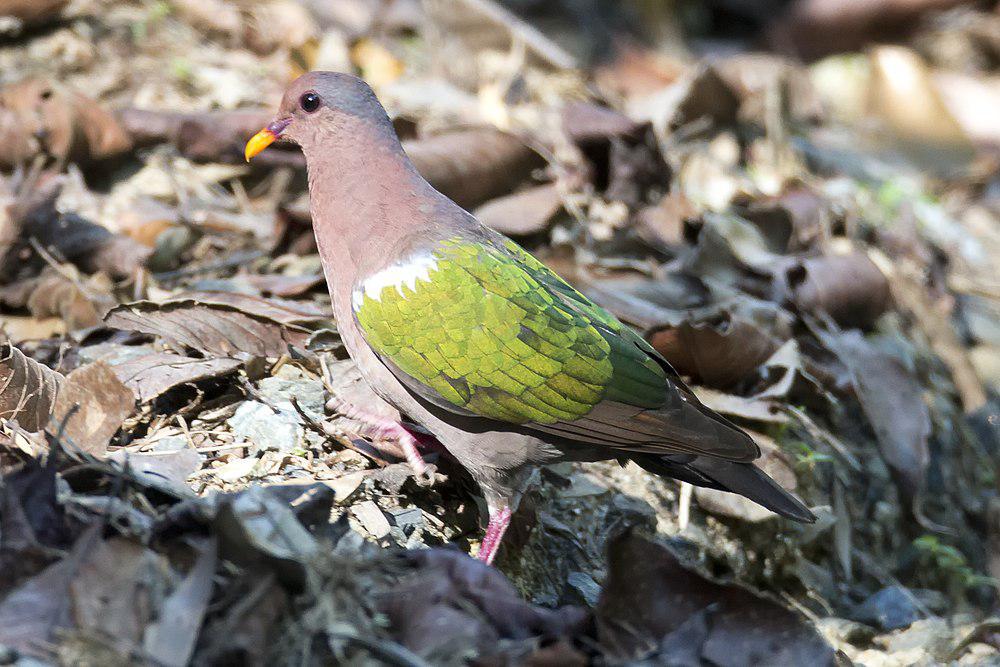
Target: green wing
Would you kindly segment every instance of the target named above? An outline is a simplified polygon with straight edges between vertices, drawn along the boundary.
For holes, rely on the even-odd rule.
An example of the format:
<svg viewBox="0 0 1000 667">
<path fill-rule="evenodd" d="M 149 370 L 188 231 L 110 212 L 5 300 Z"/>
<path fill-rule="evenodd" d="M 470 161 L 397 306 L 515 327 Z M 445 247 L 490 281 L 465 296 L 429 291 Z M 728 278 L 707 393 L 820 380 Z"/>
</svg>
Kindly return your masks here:
<svg viewBox="0 0 1000 667">
<path fill-rule="evenodd" d="M 393 268 L 359 286 L 354 295 L 354 313 L 366 340 L 379 356 L 408 377 L 424 397 L 459 412 L 538 428 L 565 438 L 637 450 L 706 452 L 737 459 L 752 459 L 757 449 L 740 439 L 738 447 L 726 443 L 719 432 L 736 429 L 720 418 L 707 418 L 694 396 L 682 397 L 647 343 L 606 311 L 596 305 L 507 238 L 499 237 L 479 242 L 455 239 L 439 243 L 420 262 L 419 277 Z"/>
</svg>

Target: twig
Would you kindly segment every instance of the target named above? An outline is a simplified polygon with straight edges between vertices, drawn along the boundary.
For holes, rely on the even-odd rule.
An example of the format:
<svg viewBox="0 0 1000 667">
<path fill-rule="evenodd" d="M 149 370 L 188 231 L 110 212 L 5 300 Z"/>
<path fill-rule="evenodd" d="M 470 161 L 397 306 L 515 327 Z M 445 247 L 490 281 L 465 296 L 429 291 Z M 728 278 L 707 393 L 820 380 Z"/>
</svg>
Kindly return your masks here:
<svg viewBox="0 0 1000 667">
<path fill-rule="evenodd" d="M 397 667 L 431 667 L 431 665 L 404 646 L 386 639 L 375 640 L 363 637 L 351 632 L 339 631 L 327 629 L 326 634 L 329 639 L 338 640 L 367 649 L 374 657 L 390 665 Z"/>
</svg>

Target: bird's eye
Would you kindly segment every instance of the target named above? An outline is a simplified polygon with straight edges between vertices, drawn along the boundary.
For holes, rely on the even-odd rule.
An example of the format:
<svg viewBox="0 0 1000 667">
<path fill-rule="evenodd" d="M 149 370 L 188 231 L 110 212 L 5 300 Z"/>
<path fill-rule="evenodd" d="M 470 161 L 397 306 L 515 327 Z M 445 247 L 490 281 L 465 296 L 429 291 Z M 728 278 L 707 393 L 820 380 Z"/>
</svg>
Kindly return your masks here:
<svg viewBox="0 0 1000 667">
<path fill-rule="evenodd" d="M 320 98 L 315 92 L 307 92 L 300 97 L 300 104 L 301 108 L 308 113 L 312 113 L 318 109 L 320 105 Z"/>
</svg>

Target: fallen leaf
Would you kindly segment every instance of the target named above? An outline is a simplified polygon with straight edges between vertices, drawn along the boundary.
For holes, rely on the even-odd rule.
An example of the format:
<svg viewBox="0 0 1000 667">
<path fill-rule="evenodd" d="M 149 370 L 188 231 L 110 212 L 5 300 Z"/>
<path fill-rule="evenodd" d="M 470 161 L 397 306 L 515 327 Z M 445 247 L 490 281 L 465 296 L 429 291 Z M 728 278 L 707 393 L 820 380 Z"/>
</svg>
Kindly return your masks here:
<svg viewBox="0 0 1000 667">
<path fill-rule="evenodd" d="M 515 136 L 490 128 L 482 128 L 446 133 L 404 143 L 405 150 L 421 174 L 437 189 L 463 207 L 470 208 L 496 197 L 510 193 L 536 169 L 545 164 L 541 157 Z"/>
<path fill-rule="evenodd" d="M 293 276 L 278 274 L 248 274 L 238 278 L 245 281 L 263 293 L 284 298 L 300 296 L 325 283 L 325 277 L 321 274 Z"/>
<path fill-rule="evenodd" d="M 686 221 L 697 216 L 695 209 L 682 192 L 675 190 L 661 198 L 656 205 L 643 207 L 636 215 L 636 230 L 640 237 L 655 249 L 671 255 L 685 242 L 684 233 Z"/>
<path fill-rule="evenodd" d="M 315 311 L 303 306 L 291 307 L 259 297 L 229 293 L 210 293 L 203 302 L 198 294 L 183 299 L 173 299 L 160 303 L 141 301 L 119 306 L 111 310 L 104 320 L 107 326 L 157 335 L 178 346 L 185 346 L 209 355 L 242 359 L 253 357 L 279 357 L 287 352 L 289 345 L 304 347 L 311 331 L 296 323 L 317 319 Z"/>
<path fill-rule="evenodd" d="M 660 137 L 666 137 L 674 130 L 694 121 L 707 119 L 717 126 L 728 126 L 735 123 L 740 102 L 734 92 L 711 65 L 699 65 L 685 73 L 676 81 L 647 97 L 630 100 L 627 105 L 628 116 L 638 120 L 650 122 Z"/>
<path fill-rule="evenodd" d="M 71 446 L 94 456 L 104 457 L 109 441 L 135 409 L 135 397 L 132 391 L 123 385 L 108 365 L 100 360 L 73 370 L 62 382 L 52 408 L 53 421 L 48 428 L 52 434 L 62 437 Z"/>
<path fill-rule="evenodd" d="M 186 484 L 187 478 L 201 467 L 202 457 L 198 452 L 190 447 L 185 436 L 175 436 L 161 439 L 155 443 L 149 451 L 132 452 L 133 447 L 118 449 L 107 456 L 118 468 L 128 470 L 134 477 L 155 488 L 167 488 L 180 497 L 191 494 Z M 146 447 L 145 443 L 140 442 L 136 447 Z"/>
<path fill-rule="evenodd" d="M 378 600 L 378 605 L 389 621 L 389 632 L 397 641 L 432 664 L 445 663 L 459 646 L 474 646 L 483 655 L 494 655 L 501 640 L 513 651 L 515 642 L 522 642 L 530 646 L 541 637 L 552 638 L 568 635 L 587 617 L 583 609 L 569 606 L 551 610 L 524 602 L 513 586 L 499 571 L 461 553 L 444 549 L 406 552 L 411 570 L 400 582 Z"/>
<path fill-rule="evenodd" d="M 968 3 L 963 0 L 867 0 L 863 3 L 852 0 L 804 0 L 793 4 L 774 23 L 769 31 L 768 41 L 773 48 L 809 60 L 833 53 L 857 51 L 866 45 L 903 37 L 917 26 L 922 15 Z"/>
<path fill-rule="evenodd" d="M 460 42 L 465 57 L 483 50 L 508 51 L 520 45 L 525 49 L 531 63 L 557 69 L 573 69 L 576 65 L 575 59 L 560 46 L 533 27 L 499 4 L 488 0 L 429 0 L 423 4 L 429 23 L 449 37 Z M 450 51 L 441 51 L 444 55 Z"/>
<path fill-rule="evenodd" d="M 188 664 L 192 655 L 213 589 L 213 578 L 217 562 L 217 546 L 213 537 L 202 545 L 197 560 L 187 575 L 161 605 L 156 622 L 148 626 L 143 638 L 143 650 L 150 659 L 167 667 L 183 667 Z"/>
<path fill-rule="evenodd" d="M 813 314 L 825 313 L 841 326 L 867 328 L 892 305 L 889 283 L 885 276 L 866 254 L 859 251 L 844 255 L 828 255 L 803 259 L 787 265 L 776 275 L 774 299 L 779 302 L 791 302 L 802 312 Z"/>
<path fill-rule="evenodd" d="M 97 326 L 107 311 L 115 302 L 110 293 L 111 286 L 105 275 L 97 274 L 88 279 L 82 277 L 73 265 L 62 265 L 58 271 L 48 267 L 38 279 L 26 305 L 34 317 L 41 318 L 57 316 L 63 320 L 68 331 L 72 331 Z"/>
<path fill-rule="evenodd" d="M 589 102 L 569 102 L 562 110 L 562 128 L 568 139 L 582 148 L 598 145 L 607 146 L 615 138 L 632 137 L 637 138 L 643 128 L 648 126 L 634 120 L 614 109 Z"/>
<path fill-rule="evenodd" d="M 612 540 L 608 550 L 608 573 L 595 614 L 598 637 L 602 646 L 614 659 L 627 661 L 649 659 L 673 665 L 674 651 L 695 654 L 698 664 L 710 664 L 722 667 L 742 665 L 835 665 L 834 651 L 813 628 L 788 609 L 739 586 L 714 582 L 685 567 L 669 549 L 628 532 Z M 701 632 L 689 632 L 685 642 L 665 641 L 701 612 L 707 614 Z"/>
<path fill-rule="evenodd" d="M 0 643 L 28 655 L 47 659 L 55 633 L 72 627 L 72 599 L 70 595 L 70 585 L 77 575 L 81 566 L 100 541 L 101 524 L 95 523 L 86 529 L 74 544 L 68 555 L 14 589 L 0 604 Z"/>
<path fill-rule="evenodd" d="M 61 213 L 55 205 L 65 181 L 59 177 L 52 177 L 43 183 L 26 201 L 19 205 L 17 215 L 22 230 L 20 247 L 28 248 L 28 239 L 33 239 L 54 256 L 63 258 L 79 267 L 85 274 L 101 271 L 114 278 L 132 277 L 136 271 L 144 265 L 152 250 L 128 237 L 111 231 L 74 213 Z M 18 267 L 0 265 L 0 273 Z"/>
<path fill-rule="evenodd" d="M 104 159 L 120 155 L 131 149 L 131 141 L 114 116 L 93 100 L 53 81 L 30 79 L 7 85 L 0 90 L 0 137 L 11 140 L 0 142 L 0 165 L 10 167 L 29 162 L 36 155 L 45 155 L 59 162 L 70 161 L 80 162 Z"/>
<path fill-rule="evenodd" d="M 166 563 L 164 558 L 135 541 L 120 537 L 113 537 L 96 543 L 83 560 L 69 586 L 69 596 L 74 624 L 79 631 L 104 638 L 123 659 L 132 654 L 140 647 L 142 635 L 147 625 L 153 618 L 149 593 L 165 586 L 163 569 Z"/>
<path fill-rule="evenodd" d="M 31 459 L 13 471 L 6 471 L 0 483 L 0 564 L 6 576 L 0 584 L 0 595 L 5 594 L 10 587 L 37 572 L 51 561 L 51 548 L 63 549 L 70 543 L 71 531 L 63 507 L 57 498 L 56 458 L 51 458 L 44 466 L 37 459 Z"/>
<path fill-rule="evenodd" d="M 474 215 L 485 225 L 503 234 L 511 236 L 528 236 L 546 231 L 555 218 L 563 209 L 563 202 L 558 185 L 554 183 L 532 187 L 518 192 L 491 200 L 480 206 L 474 211 Z"/>
<path fill-rule="evenodd" d="M 725 310 L 715 315 L 697 319 L 689 319 L 676 326 L 669 326 L 653 331 L 648 338 L 655 349 L 666 358 L 679 373 L 692 378 L 695 383 L 717 388 L 724 389 L 749 376 L 777 349 L 778 345 L 769 335 L 752 323 L 737 317 Z"/>
<path fill-rule="evenodd" d="M 227 375 L 241 366 L 240 360 L 222 357 L 203 359 L 192 358 L 165 352 L 152 352 L 139 356 L 130 357 L 119 362 L 108 361 L 111 369 L 121 382 L 130 389 L 140 403 L 147 403 L 178 386 Z"/>
<path fill-rule="evenodd" d="M 4 0 L 0 5 L 0 16 L 10 16 L 22 21 L 24 25 L 31 26 L 49 22 L 58 18 L 65 7 L 69 4 L 69 0 Z"/>
<path fill-rule="evenodd" d="M 1 343 L 0 348 L 0 418 L 7 420 L 16 420 L 23 429 L 33 432 L 41 430 L 47 424 L 54 405 L 60 385 L 65 379 L 62 375 L 27 357 L 19 350 L 8 343 Z"/>
<path fill-rule="evenodd" d="M 929 411 L 923 399 L 921 386 L 900 360 L 874 347 L 856 330 L 838 332 L 819 332 L 822 341 L 848 369 L 852 385 L 863 410 L 876 435 L 882 457 L 893 473 L 901 490 L 911 502 L 923 487 L 930 458 L 928 441 L 931 431 Z"/>
</svg>

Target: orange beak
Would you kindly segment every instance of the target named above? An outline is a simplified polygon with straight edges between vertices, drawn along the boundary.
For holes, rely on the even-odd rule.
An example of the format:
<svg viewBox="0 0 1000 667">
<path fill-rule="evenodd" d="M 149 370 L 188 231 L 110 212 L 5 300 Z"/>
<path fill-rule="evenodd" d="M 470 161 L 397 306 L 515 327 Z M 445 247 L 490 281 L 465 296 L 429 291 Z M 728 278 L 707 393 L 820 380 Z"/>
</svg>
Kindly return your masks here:
<svg viewBox="0 0 1000 667">
<path fill-rule="evenodd" d="M 281 119 L 274 121 L 254 135 L 247 143 L 245 147 L 245 158 L 247 162 L 260 153 L 281 136 L 281 134 L 292 120 L 290 119 Z"/>
</svg>

